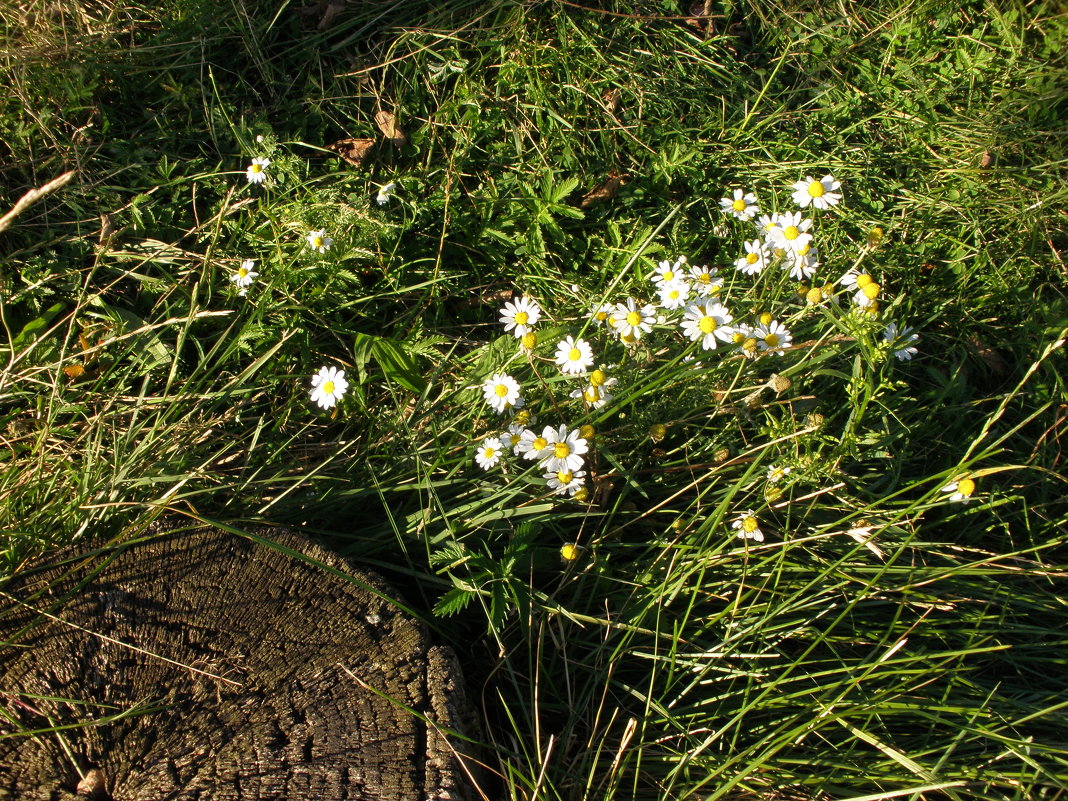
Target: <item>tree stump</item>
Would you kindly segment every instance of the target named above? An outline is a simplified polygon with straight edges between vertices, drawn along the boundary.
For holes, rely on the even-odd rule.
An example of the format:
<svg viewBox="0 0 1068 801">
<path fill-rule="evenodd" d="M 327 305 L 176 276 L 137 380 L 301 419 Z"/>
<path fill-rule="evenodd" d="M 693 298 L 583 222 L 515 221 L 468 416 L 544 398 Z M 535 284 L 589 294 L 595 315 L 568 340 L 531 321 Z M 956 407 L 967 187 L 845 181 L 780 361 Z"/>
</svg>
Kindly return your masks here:
<svg viewBox="0 0 1068 801">
<path fill-rule="evenodd" d="M 0 588 L 0 799 L 24 801 L 91 799 L 106 801 L 315 799 L 449 800 L 465 798 L 471 785 L 461 765 L 462 739 L 443 733 L 460 731 L 470 715 L 455 660 L 448 649 L 431 646 L 425 626 L 398 608 L 395 594 L 381 578 L 355 568 L 294 532 L 275 528 L 252 529 L 253 540 L 209 528 L 180 528 L 172 523 L 157 527 L 151 537 L 85 555 L 67 549 Z"/>
</svg>

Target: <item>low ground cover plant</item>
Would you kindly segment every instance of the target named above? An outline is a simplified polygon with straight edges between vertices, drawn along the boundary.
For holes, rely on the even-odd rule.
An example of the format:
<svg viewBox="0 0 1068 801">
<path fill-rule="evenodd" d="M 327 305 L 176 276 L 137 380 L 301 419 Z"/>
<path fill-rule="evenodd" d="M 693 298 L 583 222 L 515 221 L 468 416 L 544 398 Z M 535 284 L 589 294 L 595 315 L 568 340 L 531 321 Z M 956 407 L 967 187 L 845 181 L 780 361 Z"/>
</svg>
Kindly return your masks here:
<svg viewBox="0 0 1068 801">
<path fill-rule="evenodd" d="M 1063 690 L 1065 343 L 1062 96 L 1066 26 L 1050 5 L 976 4 L 826 9 L 728 4 L 380 4 L 275 10 L 195 3 L 149 9 L 74 4 L 79 12 L 2 11 L 13 91 L 0 107 L 7 209 L 23 189 L 72 166 L 80 178 L 21 214 L 2 236 L 0 422 L 0 542 L 8 575 L 49 545 L 134 537 L 163 512 L 240 526 L 253 521 L 301 524 L 390 577 L 443 640 L 459 646 L 482 713 L 485 798 L 1052 799 L 1065 792 Z"/>
</svg>

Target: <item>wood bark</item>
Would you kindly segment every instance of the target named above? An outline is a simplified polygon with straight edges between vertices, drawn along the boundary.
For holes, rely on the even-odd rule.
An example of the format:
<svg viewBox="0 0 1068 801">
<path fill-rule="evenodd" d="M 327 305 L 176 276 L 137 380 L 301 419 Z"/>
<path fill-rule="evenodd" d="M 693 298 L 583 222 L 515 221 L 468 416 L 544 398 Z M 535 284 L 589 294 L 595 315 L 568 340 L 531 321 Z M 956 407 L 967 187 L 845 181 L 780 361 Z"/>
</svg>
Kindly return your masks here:
<svg viewBox="0 0 1068 801">
<path fill-rule="evenodd" d="M 0 800 L 55 801 L 92 798 L 102 801 L 328 799 L 462 799 L 469 784 L 455 752 L 463 743 L 441 730 L 458 731 L 470 714 L 454 658 L 429 642 L 425 626 L 400 610 L 387 583 L 292 532 L 270 527 L 249 530 L 283 549 L 207 527 L 183 528 L 171 523 L 138 541 L 87 554 L 66 550 L 0 586 Z"/>
</svg>

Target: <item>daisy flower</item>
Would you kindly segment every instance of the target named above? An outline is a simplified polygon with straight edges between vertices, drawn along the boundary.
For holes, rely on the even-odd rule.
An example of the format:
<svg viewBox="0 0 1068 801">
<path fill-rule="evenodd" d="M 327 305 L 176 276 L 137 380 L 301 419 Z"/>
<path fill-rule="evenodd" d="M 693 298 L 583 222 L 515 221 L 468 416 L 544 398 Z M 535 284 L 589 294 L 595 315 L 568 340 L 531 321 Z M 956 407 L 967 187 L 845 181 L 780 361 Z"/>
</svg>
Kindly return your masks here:
<svg viewBox="0 0 1068 801">
<path fill-rule="evenodd" d="M 800 281 L 811 278 L 819 268 L 818 256 L 816 248 L 810 244 L 806 244 L 804 247 L 793 253 L 787 253 L 782 265 L 783 269 L 789 269 L 791 278 Z"/>
<path fill-rule="evenodd" d="M 763 533 L 759 527 L 759 521 L 751 510 L 741 513 L 737 519 L 732 522 L 731 527 L 737 531 L 737 537 L 745 539 L 752 539 L 758 542 L 763 542 L 764 538 Z"/>
<path fill-rule="evenodd" d="M 497 374 L 492 376 L 484 382 L 482 388 L 486 402 L 499 414 L 512 406 L 518 406 L 520 402 L 520 388 L 518 382 L 508 374 Z"/>
<path fill-rule="evenodd" d="M 810 205 L 818 209 L 826 209 L 838 203 L 843 195 L 835 190 L 840 189 L 840 182 L 836 181 L 832 175 L 828 174 L 818 181 L 809 176 L 804 179 L 793 184 L 794 191 L 792 197 L 795 203 L 804 209 Z"/>
<path fill-rule="evenodd" d="M 578 470 L 583 464 L 582 454 L 588 452 L 588 442 L 581 437 L 578 428 L 569 432 L 565 425 L 560 425 L 557 431 L 548 426 L 543 432 L 549 443 L 543 454 L 540 466 L 547 471 Z"/>
<path fill-rule="evenodd" d="M 236 271 L 230 276 L 230 280 L 238 287 L 240 288 L 239 295 L 245 296 L 248 288 L 260 274 L 254 270 L 255 262 L 252 260 L 244 260 Z"/>
<path fill-rule="evenodd" d="M 777 212 L 769 215 L 761 215 L 756 221 L 756 226 L 767 243 L 772 237 L 772 232 L 776 229 L 781 229 L 780 220 L 780 216 Z"/>
<path fill-rule="evenodd" d="M 694 266 L 690 268 L 689 276 L 693 283 L 693 288 L 702 295 L 710 297 L 719 294 L 723 285 L 723 279 L 718 276 L 718 269 L 706 266 Z"/>
<path fill-rule="evenodd" d="M 524 429 L 520 437 L 520 441 L 517 447 L 517 454 L 528 460 L 536 460 L 541 459 L 549 455 L 547 451 L 550 447 L 549 434 L 555 434 L 554 428 L 546 426 L 540 435 L 530 429 Z"/>
<path fill-rule="evenodd" d="M 380 188 L 377 193 L 376 198 L 377 204 L 381 206 L 386 204 L 393 196 L 395 192 L 396 186 L 396 182 L 389 182 Z"/>
<path fill-rule="evenodd" d="M 766 265 L 770 257 L 768 246 L 758 238 L 743 244 L 747 253 L 735 261 L 736 269 L 748 275 L 759 274 Z"/>
<path fill-rule="evenodd" d="M 681 279 L 677 279 L 659 286 L 660 307 L 669 310 L 674 310 L 679 308 L 684 305 L 690 294 L 690 285 L 685 281 Z"/>
<path fill-rule="evenodd" d="M 941 491 L 944 493 L 951 493 L 949 500 L 953 502 L 965 502 L 971 499 L 976 489 L 975 480 L 965 477 L 944 486 Z"/>
<path fill-rule="evenodd" d="M 768 470 L 767 475 L 767 481 L 772 484 L 777 483 L 788 475 L 791 471 L 791 467 L 770 466 Z"/>
<path fill-rule="evenodd" d="M 713 299 L 700 303 L 693 303 L 686 307 L 680 326 L 685 336 L 694 341 L 700 341 L 703 349 L 708 350 L 716 349 L 716 339 L 726 343 L 731 342 L 734 330 L 729 324 L 734 318 L 723 305 Z"/>
<path fill-rule="evenodd" d="M 503 449 L 502 441 L 495 437 L 491 437 L 484 440 L 478 447 L 475 457 L 476 463 L 485 470 L 489 470 L 499 463 Z"/>
<path fill-rule="evenodd" d="M 640 340 L 643 333 L 649 333 L 652 329 L 652 324 L 656 318 L 655 308 L 651 305 L 644 305 L 639 309 L 636 301 L 629 297 L 625 303 L 616 304 L 610 318 L 613 328 L 624 342 L 632 344 Z"/>
<path fill-rule="evenodd" d="M 596 325 L 601 325 L 606 324 L 615 307 L 611 304 L 599 304 L 594 306 L 589 315 L 592 322 Z"/>
<path fill-rule="evenodd" d="M 683 256 L 679 256 L 674 263 L 668 260 L 660 261 L 655 269 L 654 275 L 652 279 L 653 283 L 659 287 L 677 280 L 681 278 L 687 259 Z"/>
<path fill-rule="evenodd" d="M 588 342 L 580 338 L 576 340 L 570 335 L 558 343 L 555 360 L 563 374 L 576 375 L 586 372 L 594 360 L 591 347 Z"/>
<path fill-rule="evenodd" d="M 518 339 L 530 331 L 532 326 L 540 320 L 541 310 L 537 302 L 527 296 L 513 298 L 511 302 L 506 302 L 504 307 L 500 312 L 500 320 L 504 325 L 506 332 L 511 330 Z"/>
<path fill-rule="evenodd" d="M 859 307 L 868 307 L 878 298 L 881 288 L 866 271 L 851 269 L 838 280 L 845 287 L 857 289 L 852 299 Z"/>
<path fill-rule="evenodd" d="M 759 354 L 758 340 L 756 336 L 756 330 L 746 325 L 736 326 L 732 335 L 731 343 L 737 345 L 735 352 L 754 360 Z"/>
<path fill-rule="evenodd" d="M 617 379 L 612 378 L 609 385 L 596 385 L 592 383 L 583 389 L 577 389 L 572 391 L 569 396 L 574 399 L 581 399 L 590 405 L 593 409 L 598 409 L 602 408 L 610 402 L 614 397 L 605 387 L 615 383 Z"/>
<path fill-rule="evenodd" d="M 792 333 L 780 323 L 774 320 L 766 325 L 762 325 L 756 329 L 755 336 L 758 341 L 758 345 L 762 351 L 782 355 L 785 349 L 792 344 Z"/>
<path fill-rule="evenodd" d="M 813 222 L 809 219 L 802 219 L 800 212 L 785 212 L 780 217 L 778 226 L 771 231 L 771 243 L 773 247 L 788 251 L 796 252 L 812 241 L 812 235 L 807 232 Z"/>
<path fill-rule="evenodd" d="M 253 158 L 246 172 L 246 176 L 248 183 L 259 184 L 264 182 L 267 176 L 265 170 L 271 164 L 270 160 L 261 157 Z"/>
<path fill-rule="evenodd" d="M 321 254 L 325 253 L 332 245 L 333 241 L 330 237 L 327 237 L 325 228 L 320 230 L 310 232 L 307 237 L 308 245 L 314 250 Z"/>
<path fill-rule="evenodd" d="M 320 368 L 319 372 L 311 378 L 313 388 L 310 393 L 310 399 L 324 409 L 332 408 L 343 395 L 347 392 L 348 384 L 343 371 L 336 368 L 324 366 Z"/>
<path fill-rule="evenodd" d="M 721 198 L 719 202 L 722 210 L 742 220 L 750 220 L 759 213 L 759 208 L 755 194 L 751 193 L 745 193 L 740 189 L 735 189 L 732 198 L 728 197 Z"/>
<path fill-rule="evenodd" d="M 499 438 L 505 448 L 511 448 L 514 456 L 520 456 L 520 451 L 519 447 L 524 430 L 523 426 L 517 423 L 513 423 L 508 427 L 507 431 L 501 434 Z"/>
<path fill-rule="evenodd" d="M 910 344 L 920 339 L 908 325 L 899 330 L 896 323 L 890 321 L 883 333 L 883 339 L 894 351 L 895 357 L 902 361 L 908 361 L 918 353 L 918 349 Z"/>
<path fill-rule="evenodd" d="M 580 470 L 574 471 L 563 470 L 543 474 L 553 494 L 575 496 L 583 486 L 585 482 L 585 471 Z"/>
</svg>

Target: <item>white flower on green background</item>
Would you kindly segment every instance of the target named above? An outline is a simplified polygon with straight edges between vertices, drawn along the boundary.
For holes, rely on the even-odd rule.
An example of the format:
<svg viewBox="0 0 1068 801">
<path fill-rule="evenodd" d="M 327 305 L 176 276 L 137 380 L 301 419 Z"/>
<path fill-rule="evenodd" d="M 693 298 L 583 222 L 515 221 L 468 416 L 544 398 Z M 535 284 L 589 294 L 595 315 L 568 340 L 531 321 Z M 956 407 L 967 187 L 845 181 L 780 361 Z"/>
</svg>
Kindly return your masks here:
<svg viewBox="0 0 1068 801">
<path fill-rule="evenodd" d="M 756 226 L 765 242 L 770 242 L 773 238 L 773 231 L 776 229 L 781 229 L 780 221 L 781 215 L 778 213 L 773 213 L 769 215 L 760 215 L 755 222 Z"/>
<path fill-rule="evenodd" d="M 503 449 L 503 445 L 499 438 L 491 437 L 484 440 L 478 446 L 475 457 L 476 463 L 485 470 L 489 470 L 499 463 Z"/>
<path fill-rule="evenodd" d="M 734 334 L 734 329 L 729 325 L 733 319 L 733 315 L 719 302 L 712 300 L 690 304 L 686 307 L 680 326 L 684 335 L 693 341 L 699 342 L 704 350 L 716 349 L 717 340 L 727 343 L 731 342 Z"/>
<path fill-rule="evenodd" d="M 684 280 L 677 278 L 672 281 L 659 286 L 659 296 L 661 308 L 668 310 L 676 310 L 685 304 L 690 294 L 690 285 Z"/>
<path fill-rule="evenodd" d="M 909 361 L 919 350 L 911 344 L 919 340 L 919 336 L 907 325 L 899 330 L 897 324 L 889 321 L 883 333 L 883 339 L 893 350 L 896 358 L 902 361 Z"/>
<path fill-rule="evenodd" d="M 722 211 L 742 220 L 749 220 L 759 214 L 760 210 L 755 193 L 745 193 L 740 188 L 733 191 L 733 198 L 725 197 L 719 200 Z"/>
<path fill-rule="evenodd" d="M 856 290 L 853 299 L 854 303 L 862 308 L 867 307 L 877 300 L 881 290 L 880 286 L 867 271 L 854 268 L 846 272 L 839 280 L 839 283 L 848 288 Z"/>
<path fill-rule="evenodd" d="M 767 264 L 770 258 L 770 253 L 767 245 L 761 239 L 755 239 L 744 243 L 745 254 L 737 259 L 735 264 L 736 269 L 748 275 L 755 275 L 760 273 Z"/>
<path fill-rule="evenodd" d="M 332 238 L 328 237 L 324 228 L 319 230 L 310 232 L 307 237 L 307 242 L 310 248 L 321 254 L 330 249 L 333 243 Z"/>
<path fill-rule="evenodd" d="M 587 371 L 594 361 L 591 347 L 588 342 L 580 338 L 576 340 L 569 334 L 565 339 L 558 343 L 555 360 L 560 369 L 564 374 L 573 375 L 578 375 Z"/>
<path fill-rule="evenodd" d="M 500 435 L 501 442 L 506 449 L 511 448 L 514 456 L 520 456 L 520 449 L 519 447 L 524 429 L 523 426 L 517 423 L 512 423 L 505 432 Z"/>
<path fill-rule="evenodd" d="M 311 378 L 311 383 L 313 388 L 310 393 L 311 400 L 324 409 L 328 409 L 334 407 L 339 399 L 346 393 L 349 385 L 342 370 L 325 366 L 320 368 L 319 372 Z"/>
<path fill-rule="evenodd" d="M 792 344 L 792 333 L 777 321 L 772 320 L 769 324 L 758 326 L 755 333 L 759 348 L 764 352 L 782 355 L 787 347 Z"/>
<path fill-rule="evenodd" d="M 707 297 L 717 296 L 721 291 L 724 283 L 722 278 L 718 276 L 718 269 L 704 265 L 702 266 L 694 266 L 690 268 L 689 275 L 693 285 L 693 290 L 698 294 Z"/>
<path fill-rule="evenodd" d="M 575 496 L 584 485 L 586 472 L 581 470 L 560 470 L 543 474 L 553 494 Z"/>
<path fill-rule="evenodd" d="M 679 256 L 674 262 L 667 260 L 660 261 L 655 269 L 652 281 L 658 288 L 677 280 L 683 277 L 683 272 L 686 268 L 687 259 L 683 256 Z"/>
<path fill-rule="evenodd" d="M 976 489 L 975 481 L 969 477 L 963 477 L 944 486 L 940 491 L 949 494 L 949 500 L 952 502 L 966 502 L 971 500 Z"/>
<path fill-rule="evenodd" d="M 484 382 L 482 388 L 486 402 L 499 414 L 504 413 L 508 408 L 521 405 L 520 387 L 517 381 L 508 374 L 499 373 L 492 376 Z"/>
<path fill-rule="evenodd" d="M 568 396 L 574 399 L 581 399 L 595 409 L 599 409 L 610 403 L 614 396 L 605 388 L 615 383 L 618 379 L 613 378 L 609 380 L 609 384 L 601 385 L 589 384 L 585 388 L 573 390 Z"/>
<path fill-rule="evenodd" d="M 512 331 L 516 337 L 520 338 L 531 331 L 533 325 L 539 321 L 541 316 L 541 310 L 537 302 L 526 296 L 512 298 L 514 299 L 506 303 L 500 314 L 500 320 L 504 325 L 506 332 Z"/>
<path fill-rule="evenodd" d="M 751 539 L 759 543 L 764 541 L 764 536 L 762 531 L 759 526 L 759 521 L 752 511 L 745 511 L 740 514 L 737 519 L 732 522 L 731 526 L 736 532 L 736 536 L 743 539 Z"/>
<path fill-rule="evenodd" d="M 589 315 L 590 319 L 595 325 L 599 326 L 607 324 L 614 309 L 614 304 L 596 304 L 591 310 Z"/>
<path fill-rule="evenodd" d="M 810 279 L 816 272 L 819 266 L 818 256 L 816 248 L 809 243 L 794 253 L 785 253 L 782 266 L 784 270 L 789 269 L 791 277 L 798 281 Z"/>
<path fill-rule="evenodd" d="M 649 333 L 656 318 L 656 309 L 651 305 L 644 305 L 639 307 L 634 298 L 628 298 L 626 302 L 617 304 L 610 317 L 613 328 L 623 341 L 632 344 L 640 339 L 643 333 Z"/>
<path fill-rule="evenodd" d="M 578 470 L 584 462 L 582 455 L 588 452 L 588 442 L 581 437 L 579 429 L 569 431 L 565 425 L 561 425 L 555 430 L 547 426 L 543 432 L 548 442 L 548 446 L 543 452 L 543 458 L 539 466 L 548 471 L 571 471 Z"/>
<path fill-rule="evenodd" d="M 376 197 L 377 204 L 381 206 L 386 204 L 394 196 L 396 188 L 396 182 L 391 181 L 379 188 Z"/>
<path fill-rule="evenodd" d="M 549 426 L 545 426 L 541 434 L 539 434 L 530 429 L 524 429 L 521 434 L 520 441 L 517 447 L 517 454 L 528 460 L 539 460 L 548 456 L 550 445 L 549 436 L 555 433 L 555 429 Z"/>
<path fill-rule="evenodd" d="M 266 169 L 271 163 L 268 159 L 260 157 L 255 157 L 251 162 L 246 171 L 246 176 L 248 183 L 259 184 L 264 182 L 267 178 Z"/>
<path fill-rule="evenodd" d="M 767 482 L 773 484 L 777 483 L 786 477 L 791 471 L 791 467 L 787 466 L 770 466 L 767 472 Z"/>
<path fill-rule="evenodd" d="M 813 222 L 809 219 L 803 219 L 800 212 L 786 212 L 781 215 L 777 227 L 770 232 L 771 245 L 775 248 L 796 253 L 812 241 L 812 235 L 807 232 Z"/>
<path fill-rule="evenodd" d="M 809 176 L 793 184 L 794 191 L 792 197 L 795 203 L 804 208 L 811 206 L 818 209 L 826 209 L 840 202 L 842 195 L 836 190 L 840 189 L 840 183 L 829 174 L 818 181 Z"/>
<path fill-rule="evenodd" d="M 239 267 L 229 278 L 240 290 L 238 294 L 242 296 L 246 295 L 248 287 L 252 285 L 255 279 L 259 277 L 259 273 L 254 270 L 255 264 L 254 260 L 244 260 Z"/>
</svg>

